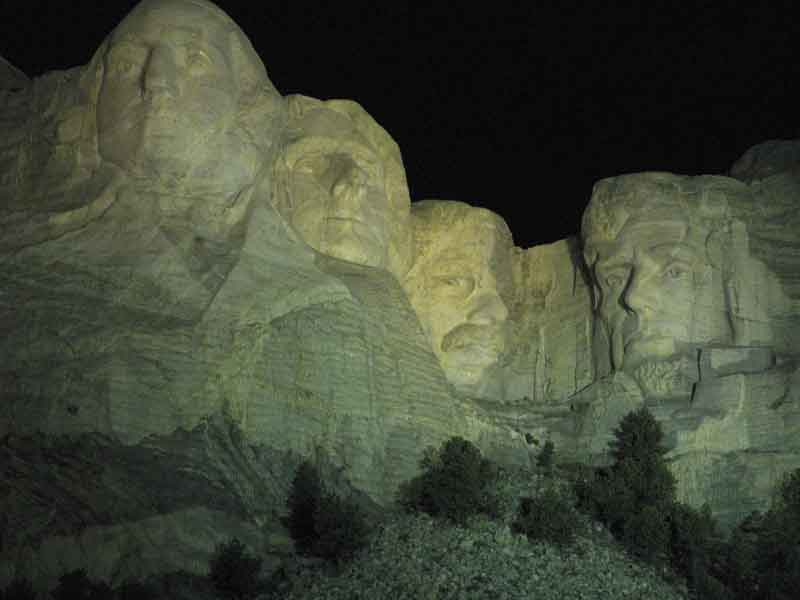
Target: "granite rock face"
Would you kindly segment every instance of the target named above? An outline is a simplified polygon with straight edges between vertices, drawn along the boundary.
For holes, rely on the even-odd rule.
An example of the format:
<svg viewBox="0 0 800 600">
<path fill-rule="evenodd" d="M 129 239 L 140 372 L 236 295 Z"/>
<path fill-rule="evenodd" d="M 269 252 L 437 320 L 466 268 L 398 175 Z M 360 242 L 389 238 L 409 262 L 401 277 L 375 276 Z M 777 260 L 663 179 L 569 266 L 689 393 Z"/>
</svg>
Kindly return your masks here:
<svg viewBox="0 0 800 600">
<path fill-rule="evenodd" d="M 667 430 L 682 497 L 697 505 L 706 500 L 728 522 L 768 501 L 770 485 L 786 470 L 799 466 L 800 192 L 791 143 L 748 152 L 729 177 L 683 177 L 659 172 L 599 181 L 584 218 L 582 236 L 528 249 L 515 247 L 507 226 L 497 214 L 459 202 L 432 200 L 411 205 L 399 147 L 356 102 L 279 95 L 245 35 L 218 7 L 204 0 L 143 0 L 104 42 L 88 65 L 28 80 L 0 63 L 0 453 L 0 586 L 19 573 L 49 584 L 78 565 L 113 581 L 182 569 L 201 574 L 215 542 L 237 535 L 273 558 L 292 549 L 281 522 L 288 484 L 299 461 L 311 457 L 324 467 L 328 484 L 368 506 L 390 504 L 399 484 L 416 474 L 423 450 L 456 434 L 476 442 L 489 458 L 526 465 L 540 440 L 553 439 L 561 459 L 603 463 L 613 428 L 624 414 L 646 402 Z M 171 40 L 188 29 L 197 33 L 179 53 Z"/>
<path fill-rule="evenodd" d="M 750 173 L 751 184 L 719 176 L 686 177 L 665 173 L 641 173 L 598 181 L 583 220 L 584 253 L 594 286 L 596 324 L 595 363 L 599 371 L 609 365 L 616 383 L 623 378 L 634 395 L 624 395 L 633 407 L 646 403 L 661 420 L 671 442 L 670 460 L 678 477 L 679 496 L 697 506 L 706 501 L 728 527 L 751 511 L 767 507 L 771 490 L 785 471 L 800 467 L 799 408 L 796 401 L 800 347 L 797 276 L 800 271 L 800 239 L 796 222 L 800 216 L 800 181 L 796 167 L 783 171 L 785 153 L 776 153 L 777 163 L 767 164 L 772 154 L 750 150 L 732 171 Z M 616 412 L 609 423 L 596 415 L 604 412 L 607 383 L 601 381 L 581 392 L 578 401 L 584 423 L 599 435 L 599 442 L 609 438 Z M 589 444 L 597 460 L 602 460 L 601 444 Z"/>
</svg>

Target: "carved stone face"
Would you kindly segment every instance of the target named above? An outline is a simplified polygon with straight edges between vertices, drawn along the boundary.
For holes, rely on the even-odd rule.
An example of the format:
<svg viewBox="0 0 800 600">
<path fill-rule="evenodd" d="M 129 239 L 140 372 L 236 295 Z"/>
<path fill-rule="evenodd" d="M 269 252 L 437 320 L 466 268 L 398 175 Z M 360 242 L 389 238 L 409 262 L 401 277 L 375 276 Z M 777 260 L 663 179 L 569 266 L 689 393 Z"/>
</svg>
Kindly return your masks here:
<svg viewBox="0 0 800 600">
<path fill-rule="evenodd" d="M 288 96 L 289 122 L 286 147 L 276 169 L 278 185 L 273 195 L 274 206 L 305 242 L 320 253 L 358 264 L 387 269 L 399 278 L 406 273 L 410 259 L 410 200 L 399 148 L 386 131 L 357 103 L 347 100 L 322 101 L 299 95 Z"/>
<path fill-rule="evenodd" d="M 506 349 L 508 309 L 501 294 L 510 280 L 510 252 L 512 245 L 510 234 L 503 220 L 488 211 L 453 202 L 427 201 L 411 206 L 418 255 L 405 283 L 408 295 L 448 379 L 458 389 L 466 392 L 475 391 Z"/>
<path fill-rule="evenodd" d="M 209 148 L 235 117 L 239 94 L 230 47 L 231 23 L 218 9 L 206 3 L 187 0 L 147 0 L 136 7 L 115 30 L 109 39 L 103 66 L 103 78 L 98 97 L 97 118 L 99 152 L 103 158 L 132 172 L 164 172 L 182 174 L 192 165 L 201 162 Z"/>
<path fill-rule="evenodd" d="M 607 228 L 608 223 L 596 218 L 585 219 L 583 232 L 587 257 L 595 285 L 597 316 L 602 322 L 609 337 L 611 362 L 614 369 L 632 372 L 651 363 L 695 361 L 697 348 L 711 344 L 730 343 L 732 338 L 722 265 L 725 258 L 716 236 L 688 212 L 692 208 L 674 198 L 654 197 L 650 203 L 645 198 L 637 204 L 620 201 L 616 209 L 612 197 L 605 208 L 618 226 Z"/>
<path fill-rule="evenodd" d="M 319 152 L 311 150 L 292 164 L 288 182 L 288 203 L 278 207 L 292 226 L 310 246 L 320 252 L 346 261 L 369 266 L 382 267 L 386 265 L 390 234 L 390 220 L 394 217 L 385 188 L 382 168 L 377 156 L 364 145 L 361 152 L 323 151 Z"/>
</svg>

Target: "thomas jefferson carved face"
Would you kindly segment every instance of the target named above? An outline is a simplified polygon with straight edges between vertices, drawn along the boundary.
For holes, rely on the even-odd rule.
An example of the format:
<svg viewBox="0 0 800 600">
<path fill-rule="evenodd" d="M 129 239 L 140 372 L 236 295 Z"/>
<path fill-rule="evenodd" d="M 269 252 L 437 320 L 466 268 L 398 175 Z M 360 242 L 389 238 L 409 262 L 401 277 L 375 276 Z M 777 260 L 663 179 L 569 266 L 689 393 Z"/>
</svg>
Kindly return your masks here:
<svg viewBox="0 0 800 600">
<path fill-rule="evenodd" d="M 733 337 L 726 300 L 723 233 L 717 228 L 722 221 L 702 216 L 710 195 L 702 186 L 692 189 L 689 178 L 657 173 L 647 173 L 604 180 L 598 183 L 584 218 L 583 232 L 586 260 L 592 272 L 595 288 L 597 314 L 608 335 L 612 368 L 633 373 L 649 363 L 665 363 L 695 359 L 697 348 L 713 344 L 729 344 Z"/>
<path fill-rule="evenodd" d="M 290 127 L 294 135 L 281 162 L 282 184 L 275 194 L 276 207 L 306 243 L 321 253 L 362 265 L 391 269 L 392 257 L 404 250 L 403 233 L 407 236 L 410 202 L 398 150 L 389 137 L 359 105 L 348 101 L 321 101 L 299 96 L 290 98 Z"/>
<path fill-rule="evenodd" d="M 234 64 L 234 48 L 249 44 L 244 36 L 226 15 L 213 5 L 202 0 L 144 0 L 128 15 L 109 37 L 103 63 L 103 77 L 97 104 L 98 145 L 101 156 L 131 172 L 185 174 L 190 167 L 208 160 L 207 154 L 235 118 L 241 91 L 242 70 L 263 71 L 263 66 Z M 254 56 L 248 59 L 254 63 L 258 58 Z"/>
<path fill-rule="evenodd" d="M 511 235 L 502 219 L 489 211 L 457 202 L 427 201 L 412 205 L 412 212 L 416 253 L 415 261 L 405 282 L 406 291 L 448 379 L 459 391 L 470 392 L 476 390 L 506 349 L 508 308 L 502 296 L 510 282 L 510 253 L 512 246 Z"/>
</svg>

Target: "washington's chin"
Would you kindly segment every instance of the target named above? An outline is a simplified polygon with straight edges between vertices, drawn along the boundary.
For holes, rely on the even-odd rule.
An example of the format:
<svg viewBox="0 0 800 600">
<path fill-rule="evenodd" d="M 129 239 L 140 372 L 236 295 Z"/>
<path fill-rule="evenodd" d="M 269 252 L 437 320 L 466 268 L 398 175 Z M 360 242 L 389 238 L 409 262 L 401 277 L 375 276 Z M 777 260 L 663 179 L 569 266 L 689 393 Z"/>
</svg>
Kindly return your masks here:
<svg viewBox="0 0 800 600">
<path fill-rule="evenodd" d="M 371 236 L 363 235 L 355 235 L 352 231 L 345 234 L 336 232 L 325 236 L 325 240 L 321 246 L 320 252 L 348 262 L 374 267 L 384 267 L 386 260 L 386 248 Z"/>
</svg>

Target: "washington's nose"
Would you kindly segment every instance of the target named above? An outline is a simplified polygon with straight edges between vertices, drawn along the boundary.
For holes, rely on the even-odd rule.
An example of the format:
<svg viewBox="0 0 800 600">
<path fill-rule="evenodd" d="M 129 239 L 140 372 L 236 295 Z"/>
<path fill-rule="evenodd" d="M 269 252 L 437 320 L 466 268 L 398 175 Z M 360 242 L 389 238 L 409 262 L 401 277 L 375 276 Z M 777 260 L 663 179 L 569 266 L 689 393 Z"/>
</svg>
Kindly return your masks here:
<svg viewBox="0 0 800 600">
<path fill-rule="evenodd" d="M 490 325 L 501 323 L 507 319 L 508 315 L 508 310 L 505 304 L 497 293 L 492 290 L 483 290 L 478 292 L 473 298 L 471 303 L 472 305 L 468 315 L 468 321 L 473 324 L 478 325 Z"/>
<path fill-rule="evenodd" d="M 174 97 L 178 95 L 178 66 L 176 60 L 175 54 L 171 49 L 163 47 L 156 47 L 150 53 L 144 73 L 142 85 L 145 93 L 150 94 L 165 93 Z"/>
</svg>

